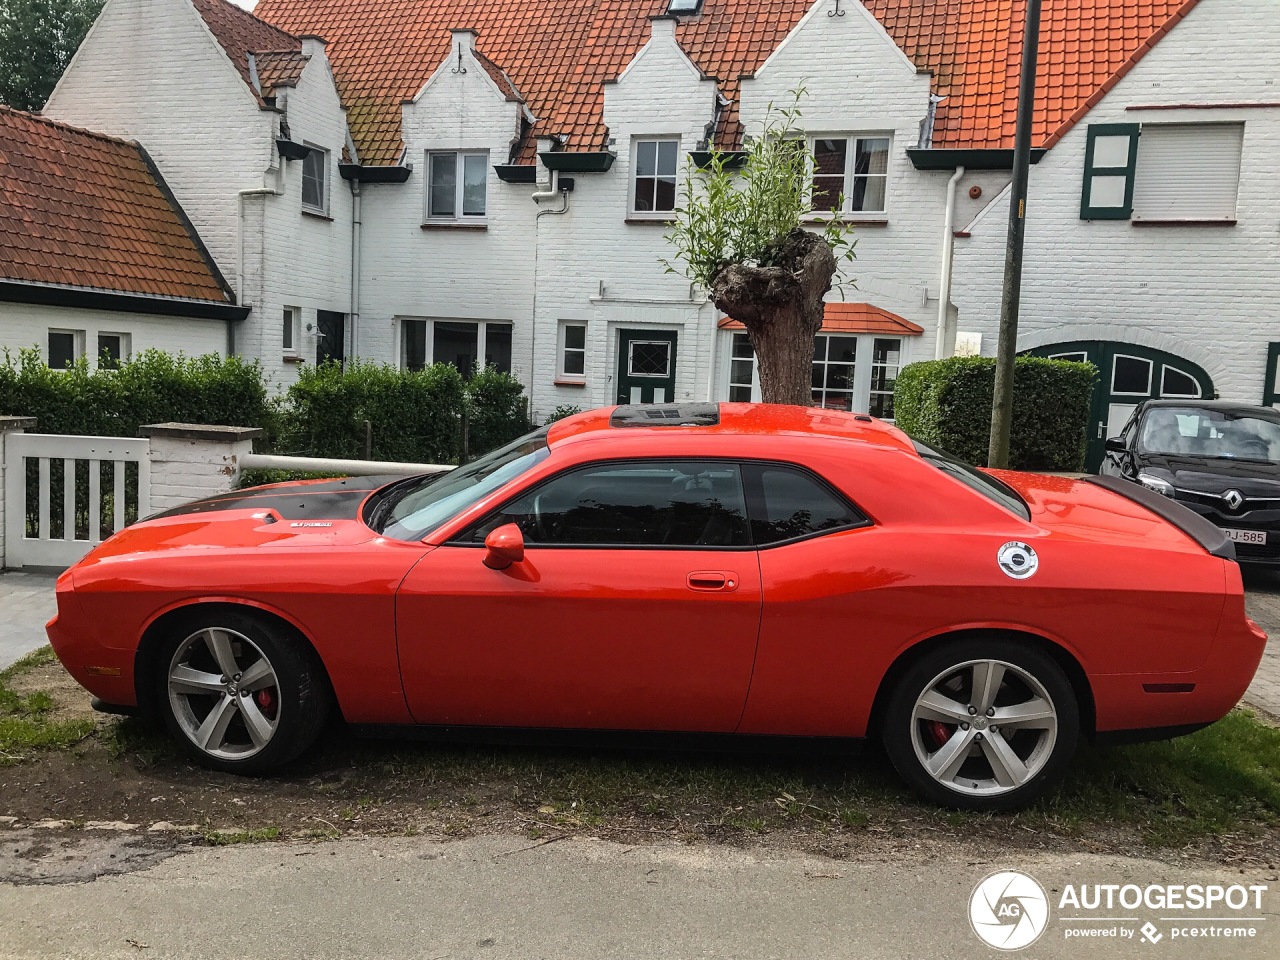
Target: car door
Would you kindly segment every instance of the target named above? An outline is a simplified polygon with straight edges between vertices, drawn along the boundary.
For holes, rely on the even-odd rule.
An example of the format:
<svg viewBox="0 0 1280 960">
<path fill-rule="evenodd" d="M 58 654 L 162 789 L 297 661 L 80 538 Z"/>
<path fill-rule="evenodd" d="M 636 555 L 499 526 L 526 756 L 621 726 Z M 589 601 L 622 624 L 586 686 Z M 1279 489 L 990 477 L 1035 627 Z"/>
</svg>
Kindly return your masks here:
<svg viewBox="0 0 1280 960">
<path fill-rule="evenodd" d="M 740 465 L 726 461 L 674 459 L 600 461 L 567 470 L 518 495 L 479 524 L 425 556 L 404 581 L 397 597 L 397 624 L 402 672 L 409 709 L 419 723 L 526 727 L 733 732 L 741 718 L 754 661 L 762 604 L 758 558 L 750 543 Z M 500 571 L 486 567 L 483 540 L 492 529 L 514 522 L 524 535 L 524 559 Z"/>
</svg>

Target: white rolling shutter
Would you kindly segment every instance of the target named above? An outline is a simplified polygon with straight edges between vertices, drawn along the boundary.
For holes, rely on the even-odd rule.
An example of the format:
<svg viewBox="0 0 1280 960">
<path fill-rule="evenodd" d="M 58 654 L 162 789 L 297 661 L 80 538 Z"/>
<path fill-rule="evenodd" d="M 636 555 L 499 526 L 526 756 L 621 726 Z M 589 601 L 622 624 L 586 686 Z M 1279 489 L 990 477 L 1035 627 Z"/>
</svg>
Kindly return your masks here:
<svg viewBox="0 0 1280 960">
<path fill-rule="evenodd" d="M 1137 220 L 1235 220 L 1244 127 L 1243 123 L 1216 123 L 1212 124 L 1144 124 L 1139 144 L 1132 217 Z"/>
</svg>

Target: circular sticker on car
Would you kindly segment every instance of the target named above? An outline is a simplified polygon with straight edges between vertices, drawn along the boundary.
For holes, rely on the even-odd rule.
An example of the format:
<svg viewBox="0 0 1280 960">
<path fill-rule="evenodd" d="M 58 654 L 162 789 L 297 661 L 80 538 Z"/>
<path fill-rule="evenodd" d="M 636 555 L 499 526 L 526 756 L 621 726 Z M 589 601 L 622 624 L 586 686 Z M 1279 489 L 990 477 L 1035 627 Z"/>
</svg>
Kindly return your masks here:
<svg viewBox="0 0 1280 960">
<path fill-rule="evenodd" d="M 1033 548 L 1027 543 L 1016 541 L 1006 543 L 999 548 L 997 557 L 998 563 L 1003 572 L 1014 579 L 1026 579 L 1035 574 L 1038 568 L 1038 558 Z"/>
</svg>

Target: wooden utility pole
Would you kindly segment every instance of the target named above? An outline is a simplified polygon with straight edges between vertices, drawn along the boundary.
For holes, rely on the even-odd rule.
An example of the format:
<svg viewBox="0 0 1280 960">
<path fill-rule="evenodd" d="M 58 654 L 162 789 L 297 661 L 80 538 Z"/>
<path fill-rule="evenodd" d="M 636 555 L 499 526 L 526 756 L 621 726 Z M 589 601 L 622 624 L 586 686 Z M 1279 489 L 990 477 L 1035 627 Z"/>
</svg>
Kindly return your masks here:
<svg viewBox="0 0 1280 960">
<path fill-rule="evenodd" d="M 1033 119 L 1041 5 L 1041 0 L 1026 0 L 1026 20 L 1021 67 L 1006 259 L 999 331 L 988 460 L 988 466 L 995 468 L 1008 468 L 1013 395 L 1013 381 L 1019 313 Z"/>
</svg>

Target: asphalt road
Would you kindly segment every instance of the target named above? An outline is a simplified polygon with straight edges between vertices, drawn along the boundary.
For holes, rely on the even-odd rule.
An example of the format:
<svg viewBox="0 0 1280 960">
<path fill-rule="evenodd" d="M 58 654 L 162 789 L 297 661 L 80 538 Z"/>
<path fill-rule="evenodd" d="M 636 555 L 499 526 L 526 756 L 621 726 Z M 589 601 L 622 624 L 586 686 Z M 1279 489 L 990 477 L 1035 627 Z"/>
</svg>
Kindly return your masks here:
<svg viewBox="0 0 1280 960">
<path fill-rule="evenodd" d="M 1048 890 L 1051 914 L 1041 939 L 1022 955 L 1039 958 L 1110 956 L 1272 958 L 1280 954 L 1280 887 L 1273 872 L 1190 870 L 1124 857 L 966 854 L 951 845 L 940 851 L 859 864 L 700 846 L 625 846 L 579 838 L 535 846 L 521 837 L 486 837 L 443 843 L 414 838 L 202 848 L 135 872 L 77 884 L 0 886 L 0 957 L 185 957 L 326 958 L 334 957 L 441 958 L 709 958 L 966 958 L 995 955 L 970 929 L 967 904 L 976 883 L 995 871 L 1013 867 L 1028 872 Z M 1058 907 L 1064 883 L 1156 883 L 1265 884 L 1264 905 L 1242 915 L 1261 919 L 1233 923 L 1258 931 L 1252 939 L 1174 940 L 1172 924 L 1158 920 L 1161 911 L 1140 909 L 1131 923 L 1065 921 Z M 1135 938 L 1067 939 L 1067 929 L 1119 929 L 1134 929 Z M 1157 924 L 1161 942 L 1139 946 L 1137 928 L 1149 918 Z"/>
</svg>

